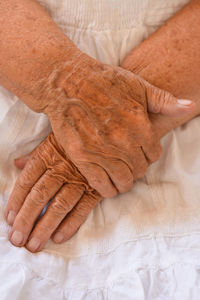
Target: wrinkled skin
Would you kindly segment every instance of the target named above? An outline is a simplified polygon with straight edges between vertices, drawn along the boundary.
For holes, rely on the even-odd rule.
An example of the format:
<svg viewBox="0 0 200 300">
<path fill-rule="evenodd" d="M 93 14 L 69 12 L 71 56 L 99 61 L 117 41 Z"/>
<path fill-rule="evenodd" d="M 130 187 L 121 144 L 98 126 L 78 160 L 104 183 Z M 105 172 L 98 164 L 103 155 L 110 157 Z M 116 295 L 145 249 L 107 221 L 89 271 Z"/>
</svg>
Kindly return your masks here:
<svg viewBox="0 0 200 300">
<path fill-rule="evenodd" d="M 173 116 L 175 110 L 179 114 L 187 112 L 189 107 L 176 107 L 176 97 L 149 84 L 136 75 L 130 76 L 129 72 L 117 67 L 113 68 L 106 65 L 97 64 L 88 72 L 89 61 L 86 68 L 82 68 L 85 78 L 81 80 L 81 71 L 77 65 L 72 73 L 63 79 L 59 74 L 54 74 L 50 81 L 56 92 L 55 97 L 58 102 L 50 102 L 46 110 L 51 122 L 53 133 L 59 137 L 55 140 L 52 135 L 39 146 L 31 157 L 18 179 L 10 198 L 6 210 L 6 217 L 9 224 L 13 226 L 9 236 L 12 243 L 17 246 L 25 246 L 32 252 L 40 251 L 51 236 L 55 242 L 61 243 L 69 239 L 77 230 L 87 217 L 92 208 L 104 197 L 114 196 L 118 192 L 125 192 L 131 188 L 135 180 L 143 176 L 149 164 L 159 158 L 161 150 L 158 136 L 153 129 L 147 113 L 147 108 L 155 112 L 170 111 Z M 52 197 L 54 198 L 43 217 L 34 225 L 41 211 Z M 57 157 L 57 151 L 64 157 L 68 164 L 60 160 L 59 164 L 51 161 L 51 158 Z M 63 174 L 69 174 L 70 169 L 70 179 Z M 49 141 L 53 141 L 54 149 Z M 20 241 L 20 231 L 23 237 Z M 11 211 L 10 218 L 7 214 Z M 44 85 L 44 91 L 48 90 Z M 61 74 L 66 73 L 62 70 Z"/>
<path fill-rule="evenodd" d="M 113 102 L 109 100 L 104 92 L 95 87 L 93 95 L 97 89 L 96 95 L 101 104 L 90 99 L 91 106 L 83 104 L 81 90 L 78 99 L 74 97 L 73 85 L 70 90 L 70 84 L 65 83 L 71 94 L 68 102 L 62 103 L 67 107 L 62 107 L 59 99 L 56 113 L 60 115 L 58 119 L 53 109 L 49 112 L 54 132 L 58 132 L 61 141 L 56 142 L 53 133 L 34 151 L 17 181 L 6 208 L 6 217 L 9 224 L 13 226 L 10 233 L 10 241 L 17 246 L 25 246 L 32 252 L 40 251 L 51 236 L 55 242 L 60 243 L 69 239 L 78 229 L 93 208 L 102 198 L 97 191 L 89 187 L 87 179 L 83 175 L 87 175 L 95 181 L 95 160 L 98 160 L 98 184 L 104 186 L 110 171 L 112 180 L 120 192 L 130 189 L 134 180 L 144 175 L 149 164 L 159 158 L 160 152 L 159 135 L 154 133 L 151 123 L 148 118 L 147 110 L 152 94 L 156 98 L 160 93 L 163 98 L 173 96 L 150 85 L 135 75 L 135 82 L 131 82 L 135 87 L 135 97 L 138 101 L 133 100 L 126 97 L 124 103 L 120 98 L 118 103 L 113 97 Z M 52 197 L 54 197 L 46 212 L 34 226 L 42 210 Z M 117 72 L 114 80 L 122 80 Z M 129 85 L 121 81 L 122 89 Z M 69 139 L 66 145 L 64 132 Z M 157 104 L 158 110 L 162 110 L 163 106 Z M 62 144 L 69 152 L 68 158 Z M 106 178 L 100 169 L 106 170 Z M 126 183 L 120 186 L 120 179 Z M 128 150 L 130 152 L 131 160 L 127 154 Z M 23 236 L 20 241 L 19 231 Z M 116 88 L 110 86 L 114 93 Z M 94 113 L 90 112 L 92 106 Z M 117 106 L 116 110 L 111 106 Z M 16 237 L 15 231 L 19 232 Z M 90 95 L 91 88 L 87 94 Z M 167 106 L 170 107 L 170 101 Z M 106 67 L 102 72 L 106 71 Z M 101 102 L 105 99 L 105 103 Z"/>
<path fill-rule="evenodd" d="M 46 113 L 51 123 L 55 138 L 63 148 L 66 154 L 85 177 L 90 185 L 104 197 L 113 197 L 119 192 L 126 192 L 132 187 L 134 180 L 143 175 L 149 163 L 159 158 L 160 152 L 159 142 L 152 130 L 146 111 L 157 112 L 166 113 L 170 103 L 176 103 L 177 99 L 170 94 L 150 85 L 146 81 L 134 74 L 121 68 L 109 66 L 97 61 L 80 51 L 55 23 L 48 13 L 37 1 L 17 0 L 0 1 L 0 19 L 1 23 L 0 38 L 3 42 L 0 45 L 0 84 L 14 93 L 33 111 Z M 185 108 L 180 107 L 179 111 L 185 112 Z M 15 8 L 15 14 L 13 14 L 13 4 Z M 169 113 L 174 114 L 173 108 Z"/>
<path fill-rule="evenodd" d="M 67 155 L 74 163 L 92 186 L 104 196 L 111 196 L 130 189 L 135 179 L 143 175 L 148 164 L 158 158 L 160 153 L 160 148 L 158 140 L 155 136 L 146 113 L 147 107 L 149 111 L 174 114 L 173 107 L 169 104 L 175 104 L 177 99 L 171 95 L 152 86 L 139 77 L 119 68 L 108 66 L 96 61 L 81 53 L 63 33 L 37 1 L 15 0 L 0 1 L 0 8 L 1 27 L 0 36 L 3 43 L 0 43 L 0 83 L 15 94 L 34 111 L 47 113 L 52 125 L 56 139 Z M 20 196 L 20 188 L 16 185 L 8 204 L 7 211 L 12 208 L 18 212 L 25 198 L 25 202 L 17 217 L 11 232 L 10 238 L 14 229 L 20 229 L 17 224 L 22 224 L 21 230 L 27 231 L 23 242 L 17 245 L 24 244 L 28 234 L 27 228 L 33 226 L 32 210 L 37 208 L 37 194 L 46 199 L 49 192 L 43 184 L 31 201 L 28 192 L 36 182 L 37 177 L 33 183 L 31 177 L 25 175 L 29 170 L 28 166 L 22 174 L 21 188 L 22 196 Z M 45 223 L 47 236 L 41 237 L 43 245 L 50 235 L 49 228 L 59 223 L 56 218 L 49 219 L 51 224 Z M 32 170 L 31 176 L 38 171 L 35 164 L 37 159 L 33 158 L 28 165 Z M 47 212 L 32 232 L 32 237 L 37 231 L 39 237 L 39 226 L 46 218 Z M 23 209 L 28 206 L 32 207 L 31 213 L 27 214 Z M 50 189 L 59 189 L 59 184 L 55 187 L 52 179 Z M 42 246 L 30 248 L 32 252 L 42 249 Z M 184 107 L 179 107 L 178 113 L 186 111 Z M 24 184 L 28 196 L 23 196 Z M 16 39 L 16 34 L 23 37 L 23 44 L 21 39 Z M 15 13 L 13 16 L 13 5 L 15 1 Z M 151 73 L 155 73 L 156 69 L 152 68 Z M 38 168 L 42 168 L 42 163 L 39 163 Z M 31 182 L 25 184 L 29 177 Z M 28 223 L 30 218 L 32 225 Z M 46 177 L 47 183 L 50 178 Z M 163 45 L 167 45 L 164 40 Z"/>
<path fill-rule="evenodd" d="M 9 200 L 6 215 L 8 212 L 8 207 L 12 211 L 19 212 L 15 220 L 10 235 L 11 239 L 14 231 L 22 232 L 21 236 L 17 235 L 18 239 L 18 246 L 22 246 L 26 244 L 27 248 L 32 251 L 40 251 L 44 246 L 56 229 L 60 233 L 54 241 L 61 242 L 70 238 L 85 220 L 92 209 L 102 198 L 95 190 L 90 187 L 85 179 L 71 162 L 65 155 L 62 149 L 57 143 L 52 132 L 32 153 L 28 162 L 17 180 Z M 47 210 L 37 223 L 33 230 L 34 224 L 38 218 L 43 209 L 53 196 L 54 197 Z M 14 219 L 10 219 L 11 226 Z M 33 242 L 29 241 L 34 237 Z"/>
<path fill-rule="evenodd" d="M 90 58 L 84 54 L 75 64 L 72 71 L 71 63 L 66 63 L 60 71 L 54 74 L 48 79 L 52 86 L 56 86 L 57 94 L 56 101 L 50 101 L 44 111 L 49 117 L 55 137 L 62 147 L 67 155 L 85 177 L 91 187 L 95 189 L 104 197 L 114 197 L 118 192 L 123 193 L 131 189 L 135 180 L 143 176 L 146 171 L 149 164 L 155 161 L 160 157 L 161 151 L 160 144 L 153 131 L 147 113 L 147 102 L 150 107 L 151 111 L 158 112 L 166 111 L 167 104 L 174 103 L 177 99 L 170 94 L 159 89 L 151 85 L 141 78 L 119 67 L 112 67 L 98 62 Z M 164 106 L 159 106 L 162 98 Z M 44 86 L 42 90 L 47 91 L 47 87 Z"/>
</svg>

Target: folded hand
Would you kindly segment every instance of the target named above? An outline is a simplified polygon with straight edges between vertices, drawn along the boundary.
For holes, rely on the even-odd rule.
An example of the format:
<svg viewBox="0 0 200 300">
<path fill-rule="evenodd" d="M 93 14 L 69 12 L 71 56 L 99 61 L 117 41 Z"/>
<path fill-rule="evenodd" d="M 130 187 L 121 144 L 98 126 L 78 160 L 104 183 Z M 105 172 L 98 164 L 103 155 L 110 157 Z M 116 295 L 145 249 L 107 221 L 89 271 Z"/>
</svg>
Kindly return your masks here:
<svg viewBox="0 0 200 300">
<path fill-rule="evenodd" d="M 87 180 L 90 186 L 96 190 L 104 197 L 114 197 L 118 192 L 123 193 L 131 189 L 135 180 L 143 176 L 149 164 L 157 160 L 161 153 L 161 149 L 159 140 L 155 135 L 148 117 L 147 111 L 169 114 L 184 113 L 184 107 L 180 108 L 177 104 L 177 99 L 170 94 L 153 86 L 138 76 L 119 67 L 114 67 L 103 64 L 83 54 L 74 64 L 72 69 L 72 62 L 66 62 L 62 69 L 52 75 L 51 82 L 52 89 L 49 90 L 50 99 L 45 110 L 49 118 L 56 139 L 63 148 L 66 154 Z M 45 94 L 48 88 L 44 86 L 43 89 Z M 50 93 L 55 91 L 55 97 Z"/>
<path fill-rule="evenodd" d="M 28 161 L 17 180 L 7 205 L 6 211 L 6 215 L 8 222 L 12 227 L 9 236 L 12 243 L 17 246 L 26 246 L 31 252 L 39 251 L 44 247 L 46 243 L 53 234 L 53 240 L 58 243 L 65 241 L 71 237 L 85 220 L 92 209 L 102 198 L 96 191 L 88 186 L 87 182 L 77 169 L 65 155 L 62 149 L 57 143 L 52 133 L 31 153 Z M 42 211 L 50 200 L 52 199 L 45 213 L 38 219 Z"/>
</svg>

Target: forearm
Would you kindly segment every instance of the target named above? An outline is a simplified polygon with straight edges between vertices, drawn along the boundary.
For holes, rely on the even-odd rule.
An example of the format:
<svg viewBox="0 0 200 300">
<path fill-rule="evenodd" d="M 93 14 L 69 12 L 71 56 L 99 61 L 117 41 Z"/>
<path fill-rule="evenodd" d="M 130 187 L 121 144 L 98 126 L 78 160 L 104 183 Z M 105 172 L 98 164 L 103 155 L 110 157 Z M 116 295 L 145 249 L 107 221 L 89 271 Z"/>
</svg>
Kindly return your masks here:
<svg viewBox="0 0 200 300">
<path fill-rule="evenodd" d="M 80 52 L 74 44 L 69 40 L 55 23 L 42 6 L 36 0 L 8 0 L 4 1 L 0 1 L 0 75 L 0 84 L 10 90 L 19 97 L 31 108 L 36 111 L 42 111 L 46 104 L 45 101 L 48 101 L 42 92 L 41 85 L 46 77 L 47 80 L 65 60 L 72 60 L 76 56 L 80 56 Z"/>
<path fill-rule="evenodd" d="M 191 114 L 177 118 L 154 114 L 150 114 L 150 117 L 159 136 L 161 137 L 174 128 L 186 122 L 196 116 L 200 113 L 200 0 L 191 1 L 191 2 L 150 37 L 142 43 L 127 56 L 122 64 L 123 67 L 136 73 L 154 85 L 170 92 L 179 98 L 190 99 L 196 101 L 196 109 Z"/>
</svg>

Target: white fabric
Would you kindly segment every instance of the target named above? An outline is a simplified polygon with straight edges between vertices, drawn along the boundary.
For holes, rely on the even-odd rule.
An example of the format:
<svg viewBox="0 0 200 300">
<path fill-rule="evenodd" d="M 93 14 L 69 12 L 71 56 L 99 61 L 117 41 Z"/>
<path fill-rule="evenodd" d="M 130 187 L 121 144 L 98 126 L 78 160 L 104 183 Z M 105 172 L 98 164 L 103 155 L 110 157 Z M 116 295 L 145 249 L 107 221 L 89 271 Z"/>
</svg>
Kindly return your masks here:
<svg viewBox="0 0 200 300">
<path fill-rule="evenodd" d="M 161 159 L 150 167 L 145 177 L 138 181 L 130 192 L 112 199 L 106 199 L 97 206 L 75 236 L 63 245 L 56 245 L 49 241 L 44 251 L 37 254 L 31 254 L 25 249 L 12 246 L 7 239 L 8 227 L 3 216 L 3 210 L 19 171 L 13 166 L 13 159 L 33 149 L 51 130 L 45 115 L 33 113 L 18 98 L 0 86 L 0 296 L 0 300 L 31 300 L 35 299 L 68 300 L 122 300 L 200 300 L 200 223 L 200 159 L 199 155 L 200 143 L 199 117 L 171 132 L 162 140 L 163 152 Z M 41 4 L 45 6 L 56 22 L 78 47 L 93 57 L 110 64 L 118 65 L 130 50 L 137 45 L 184 5 L 189 0 L 58 0 L 40 0 Z"/>
</svg>

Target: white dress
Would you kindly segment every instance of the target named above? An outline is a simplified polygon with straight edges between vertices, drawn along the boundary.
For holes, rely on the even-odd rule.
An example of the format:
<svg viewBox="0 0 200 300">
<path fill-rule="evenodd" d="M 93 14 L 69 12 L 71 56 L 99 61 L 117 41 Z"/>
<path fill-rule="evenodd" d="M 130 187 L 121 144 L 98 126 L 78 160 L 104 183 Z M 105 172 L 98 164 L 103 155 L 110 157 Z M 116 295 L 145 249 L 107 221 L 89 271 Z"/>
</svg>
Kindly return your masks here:
<svg viewBox="0 0 200 300">
<path fill-rule="evenodd" d="M 163 152 L 161 159 L 150 167 L 145 177 L 138 181 L 130 192 L 112 199 L 105 199 L 92 211 L 87 220 L 74 237 L 62 245 L 56 245 L 50 241 L 41 253 L 32 254 L 24 248 L 18 248 L 11 245 L 7 238 L 9 228 L 3 216 L 4 208 L 19 171 L 14 166 L 13 159 L 31 150 L 47 136 L 50 130 L 49 122 L 43 114 L 34 113 L 9 91 L 0 86 L 0 300 L 7 300 L 65 300 L 172 300 L 200 300 L 200 159 L 199 153 L 200 143 L 199 116 L 185 125 L 171 132 L 162 140 Z M 119 65 L 129 51 L 152 33 L 177 11 L 181 9 L 189 0 L 40 0 L 55 21 L 69 38 L 82 50 L 93 57 L 108 64 Z"/>
</svg>

